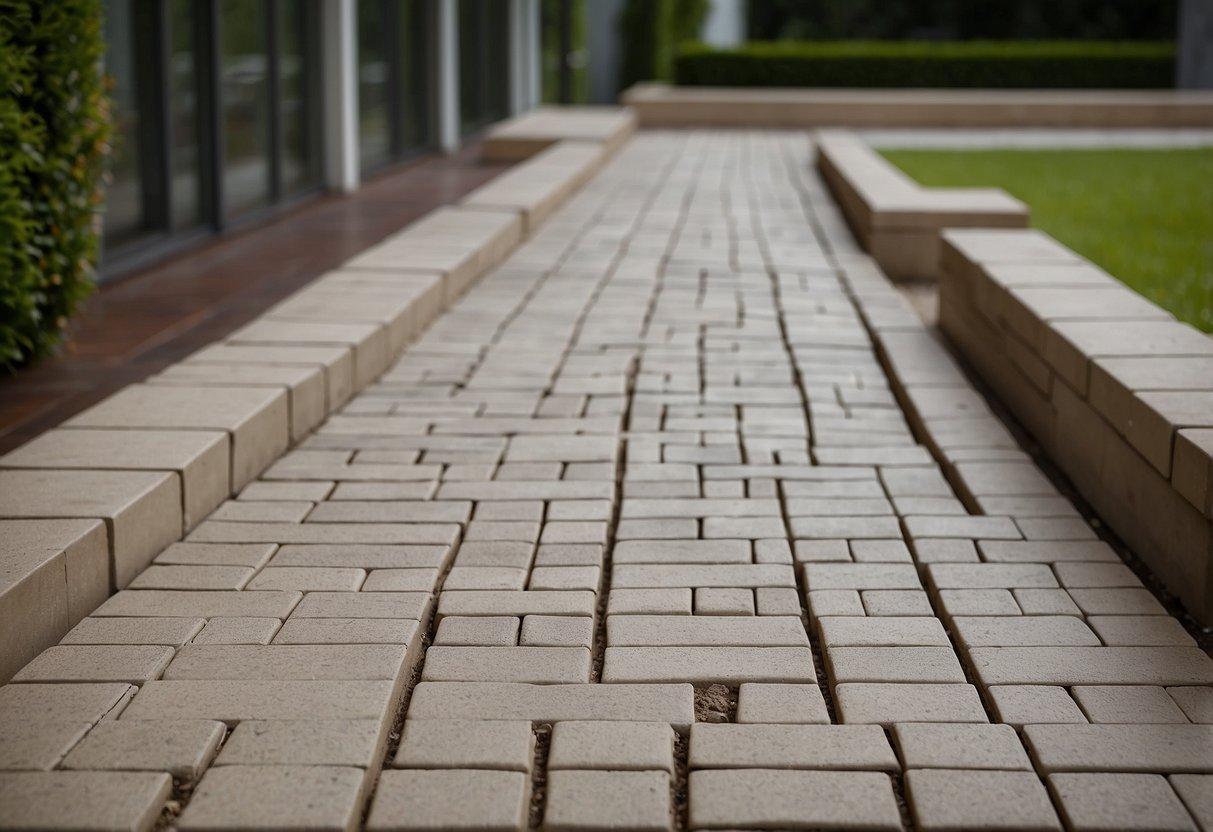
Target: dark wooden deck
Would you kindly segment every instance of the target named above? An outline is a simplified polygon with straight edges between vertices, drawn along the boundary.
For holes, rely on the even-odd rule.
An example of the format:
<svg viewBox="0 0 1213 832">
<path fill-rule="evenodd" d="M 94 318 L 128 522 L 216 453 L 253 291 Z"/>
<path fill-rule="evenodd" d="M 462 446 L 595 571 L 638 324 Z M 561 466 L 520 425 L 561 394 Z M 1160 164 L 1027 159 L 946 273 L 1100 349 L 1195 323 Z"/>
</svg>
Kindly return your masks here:
<svg viewBox="0 0 1213 832">
<path fill-rule="evenodd" d="M 506 166 L 479 164 L 477 143 L 452 156 L 430 155 L 371 181 L 352 195 L 326 195 L 251 229 L 214 238 L 193 249 L 101 287 L 73 322 L 73 337 L 60 354 L 14 376 L 0 376 L 0 453 L 14 448 L 123 387 L 140 380 L 243 325 L 282 298 L 435 207 L 452 202 L 499 173 Z"/>
</svg>

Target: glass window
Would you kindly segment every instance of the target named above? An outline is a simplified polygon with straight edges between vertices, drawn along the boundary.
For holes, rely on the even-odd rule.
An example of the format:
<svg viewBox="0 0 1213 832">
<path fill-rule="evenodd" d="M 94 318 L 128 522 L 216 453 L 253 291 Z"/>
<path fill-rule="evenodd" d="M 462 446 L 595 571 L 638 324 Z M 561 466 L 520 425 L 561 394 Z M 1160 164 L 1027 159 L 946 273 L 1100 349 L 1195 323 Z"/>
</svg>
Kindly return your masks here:
<svg viewBox="0 0 1213 832">
<path fill-rule="evenodd" d="M 199 118 L 197 26 L 193 0 L 171 0 L 168 7 L 169 48 L 167 82 L 169 86 L 169 120 L 168 133 L 171 176 L 172 225 L 175 230 L 192 228 L 202 220 L 201 190 L 201 173 L 199 149 Z"/>
<path fill-rule="evenodd" d="M 387 24 L 388 5 L 378 0 L 362 0 L 358 5 L 358 66 L 360 161 L 364 169 L 380 166 L 389 160 L 392 154 L 392 69 Z"/>
<path fill-rule="evenodd" d="M 106 70 L 110 77 L 115 135 L 103 227 L 107 260 L 116 260 L 172 233 L 205 227 L 222 228 L 229 220 L 318 186 L 323 177 L 320 45 L 322 0 L 157 0 L 105 0 Z"/>
<path fill-rule="evenodd" d="M 432 144 L 432 125 L 434 62 L 434 24 L 430 11 L 430 4 L 421 0 L 408 0 L 401 4 L 398 28 L 402 54 L 400 65 L 400 92 L 401 112 L 398 124 L 398 154 L 409 154 Z"/>
<path fill-rule="evenodd" d="M 113 149 L 109 170 L 111 178 L 106 190 L 104 230 L 107 247 L 128 242 L 154 230 L 157 212 L 151 203 L 160 191 L 155 162 L 158 157 L 155 146 L 155 90 L 150 81 L 155 76 L 154 20 L 141 5 L 128 0 L 111 0 L 106 7 L 105 31 L 107 40 L 105 67 L 111 86 L 111 112 L 114 124 Z"/>
<path fill-rule="evenodd" d="M 222 103 L 221 125 L 223 148 L 223 208 L 228 216 L 267 203 L 271 194 L 268 117 L 269 113 L 269 61 L 264 3 L 247 0 L 222 0 L 220 28 L 220 99 Z"/>
<path fill-rule="evenodd" d="M 278 0 L 278 68 L 282 140 L 281 189 L 283 193 L 294 193 L 317 185 L 321 177 L 319 96 L 315 93 L 320 85 L 319 60 L 319 22 L 316 14 L 318 10 L 313 0 Z"/>
<path fill-rule="evenodd" d="M 432 72 L 432 25 L 428 3 L 423 0 L 361 0 L 358 5 L 360 156 L 361 168 L 368 170 L 405 157 L 431 144 Z"/>
<path fill-rule="evenodd" d="M 494 122 L 506 118 L 509 111 L 509 4 L 498 0 L 459 0 L 459 62 L 461 130 L 464 135 L 478 132 Z"/>
</svg>

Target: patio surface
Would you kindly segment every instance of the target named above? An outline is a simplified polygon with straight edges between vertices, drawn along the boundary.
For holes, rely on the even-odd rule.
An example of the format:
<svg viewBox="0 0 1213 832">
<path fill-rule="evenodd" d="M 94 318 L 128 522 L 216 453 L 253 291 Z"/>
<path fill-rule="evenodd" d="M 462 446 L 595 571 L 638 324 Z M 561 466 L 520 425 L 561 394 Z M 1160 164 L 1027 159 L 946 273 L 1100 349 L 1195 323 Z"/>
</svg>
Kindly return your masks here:
<svg viewBox="0 0 1213 832">
<path fill-rule="evenodd" d="M 1022 451 L 974 445 L 966 481 L 982 481 L 981 494 L 956 493 L 897 399 L 868 327 L 908 314 L 903 301 L 859 251 L 812 167 L 804 133 L 642 133 L 498 269 L 481 280 L 405 352 L 394 367 L 189 535 L 0 691 L 0 770 L 40 758 L 51 771 L 0 774 L 0 828 L 336 829 L 1213 829 L 1213 661 Z M 942 387 L 932 404 L 965 422 L 977 397 L 971 388 Z M 908 341 L 894 365 L 933 370 Z"/>
</svg>

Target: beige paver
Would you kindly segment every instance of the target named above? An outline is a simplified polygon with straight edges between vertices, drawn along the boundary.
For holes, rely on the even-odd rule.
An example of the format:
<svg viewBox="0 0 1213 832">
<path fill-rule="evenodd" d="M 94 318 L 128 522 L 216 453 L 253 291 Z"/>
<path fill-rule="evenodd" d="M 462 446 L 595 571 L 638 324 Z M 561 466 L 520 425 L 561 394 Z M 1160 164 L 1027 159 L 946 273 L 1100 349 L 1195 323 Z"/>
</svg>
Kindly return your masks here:
<svg viewBox="0 0 1213 832">
<path fill-rule="evenodd" d="M 142 832 L 152 829 L 172 788 L 172 780 L 166 772 L 55 771 L 51 772 L 0 772 L 0 806 L 5 807 L 3 824 L 14 829 L 59 829 L 94 830 L 127 829 Z"/>
<path fill-rule="evenodd" d="M 984 684 L 1042 684 L 1065 685 L 1088 684 L 1135 684 L 1158 685 L 1213 684 L 1213 661 L 1203 651 L 1193 647 L 1045 647 L 986 647 L 969 649 L 969 656 L 977 676 Z"/>
<path fill-rule="evenodd" d="M 1158 646 L 1186 646 L 1194 644 L 1194 640 L 1179 621 L 1173 618 L 1161 616 L 1112 615 L 1088 616 L 1087 622 L 1105 644 L 1114 645 Z"/>
<path fill-rule="evenodd" d="M 1191 775 L 1177 774 L 1168 778 L 1170 783 L 1202 830 L 1209 829 L 1213 820 L 1213 775 Z"/>
<path fill-rule="evenodd" d="M 1148 774 L 1054 774 L 1048 777 L 1049 788 L 1056 797 L 1059 810 L 1069 829 L 1078 830 L 1196 830 L 1191 816 L 1163 776 Z"/>
<path fill-rule="evenodd" d="M 381 719 L 392 700 L 393 682 L 373 680 L 363 681 L 172 680 L 148 682 L 122 713 L 122 719 L 212 719 L 233 725 L 244 720 L 355 719 Z"/>
<path fill-rule="evenodd" d="M 62 767 L 66 769 L 116 771 L 165 771 L 180 779 L 193 780 L 199 776 L 214 756 L 224 735 L 224 726 L 220 722 L 201 720 L 109 720 L 99 723 L 63 760 Z"/>
<path fill-rule="evenodd" d="M 329 766 L 233 766 L 213 767 L 205 774 L 178 822 L 181 830 L 243 829 L 280 827 L 325 830 L 346 830 L 352 828 L 361 810 L 364 792 L 364 773 L 361 769 Z"/>
<path fill-rule="evenodd" d="M 19 723 L 44 722 L 68 722 L 93 724 L 114 711 L 122 709 L 137 689 L 127 683 L 84 683 L 67 685 L 48 683 L 11 684 L 0 687 L 0 712 L 4 715 L 6 722 Z"/>
<path fill-rule="evenodd" d="M 1012 770 L 1031 771 L 1031 763 L 1015 731 L 1011 726 L 953 723 L 900 723 L 895 725 L 893 732 L 905 769 L 923 768 Z"/>
<path fill-rule="evenodd" d="M 0 468 L 133 470 L 178 472 L 182 493 L 185 527 L 190 528 L 200 521 L 232 493 L 229 440 L 225 432 L 207 431 L 58 429 L 49 431 L 0 458 Z"/>
<path fill-rule="evenodd" d="M 668 725 L 650 722 L 591 722 L 565 721 L 557 724 L 553 731 L 547 764 L 549 770 L 566 769 L 598 769 L 612 771 L 632 770 L 673 772 L 674 764 L 673 754 L 674 734 Z"/>
<path fill-rule="evenodd" d="M 830 723 L 830 717 L 820 688 L 814 684 L 782 684 L 744 683 L 739 686 L 737 713 L 737 723 Z"/>
<path fill-rule="evenodd" d="M 102 682 L 113 681 L 140 684 L 146 681 L 159 678 L 175 653 L 171 647 L 156 645 L 71 645 L 50 647 L 28 664 L 13 678 L 13 682 Z"/>
<path fill-rule="evenodd" d="M 959 642 L 967 647 L 1013 646 L 1017 647 L 1054 646 L 1097 646 L 1102 642 L 1080 618 L 1067 615 L 1058 616 L 1036 615 L 1006 616 L 982 616 L 970 617 L 953 615 L 951 622 Z"/>
<path fill-rule="evenodd" d="M 1058 830 L 1062 828 L 1043 785 L 1035 773 L 1025 772 L 920 769 L 911 771 L 906 776 L 908 799 L 918 828 L 925 830 L 974 830 L 979 829 L 1020 830 Z"/>
<path fill-rule="evenodd" d="M 798 617 L 778 616 L 748 617 L 722 616 L 716 615 L 674 616 L 625 615 L 608 617 L 607 630 L 608 643 L 613 646 L 741 646 L 764 647 L 787 646 L 808 646 L 809 640 Z"/>
<path fill-rule="evenodd" d="M 104 523 L 98 520 L 0 520 L 0 623 L 9 634 L 7 647 L 0 658 L 0 680 L 6 681 L 42 650 L 52 645 L 107 596 L 110 582 L 107 531 Z"/>
<path fill-rule="evenodd" d="M 69 750 L 73 748 L 92 726 L 86 722 L 62 722 L 26 721 L 0 716 L 0 733 L 5 741 L 0 746 L 0 771 L 49 771 L 57 766 Z"/>
<path fill-rule="evenodd" d="M 120 592 L 106 601 L 94 614 L 98 616 L 129 617 L 185 617 L 189 618 L 223 616 L 285 618 L 302 598 L 300 592 L 274 591 L 244 592 L 230 591 L 197 591 L 141 590 Z"/>
<path fill-rule="evenodd" d="M 109 534 L 110 565 L 108 582 L 123 587 L 165 547 L 181 537 L 183 522 L 180 481 L 175 474 L 149 471 L 70 471 L 38 469 L 0 470 L 0 519 L 68 518 L 104 520 Z"/>
<path fill-rule="evenodd" d="M 257 644 L 262 645 L 269 644 L 283 625 L 277 618 L 216 616 L 210 619 L 198 634 L 194 636 L 191 643 L 197 645 L 234 645 L 238 644 L 249 645 Z"/>
<path fill-rule="evenodd" d="M 1110 772 L 1213 773 L 1213 763 L 1207 751 L 1213 747 L 1213 726 L 1158 724 L 1153 725 L 1027 725 L 1024 729 L 1024 737 L 1037 768 L 1044 773 L 1096 771 Z"/>
<path fill-rule="evenodd" d="M 896 830 L 902 828 L 889 777 L 885 774 L 874 772 L 781 771 L 761 770 L 724 771 L 693 771 L 690 776 L 689 823 L 695 829 L 776 828 L 783 829 L 860 828 L 878 830 Z"/>
<path fill-rule="evenodd" d="M 790 682 L 812 681 L 816 678 L 811 650 L 806 647 L 771 647 L 757 648 L 717 647 L 608 647 L 605 652 L 602 681 L 614 683 L 657 683 L 680 682 L 737 684 L 745 681 Z"/>
<path fill-rule="evenodd" d="M 963 683 L 966 679 L 961 665 L 950 647 L 833 647 L 827 650 L 827 663 L 831 678 L 836 683 L 861 682 Z"/>
<path fill-rule="evenodd" d="M 691 730 L 689 764 L 692 769 L 718 768 L 739 769 L 757 768 L 898 771 L 898 762 L 881 727 L 873 725 L 740 725 L 697 723 Z"/>
<path fill-rule="evenodd" d="M 1184 723 L 1189 722 L 1183 711 L 1163 687 L 1120 685 L 1108 686 L 1075 686 L 1070 691 L 1091 723 L 1130 724 L 1173 723 Z"/>
<path fill-rule="evenodd" d="M 203 386 L 195 387 L 132 385 L 65 422 L 68 428 L 103 428 L 133 430 L 159 429 L 224 430 L 231 436 L 231 481 L 233 491 L 242 488 L 285 450 L 289 439 L 288 398 L 286 390 L 277 388 Z"/>
<path fill-rule="evenodd" d="M 512 832 L 525 828 L 531 781 L 521 772 L 474 770 L 401 770 L 384 772 L 380 779 L 367 822 L 367 830 L 391 830 L 405 828 L 424 830 L 474 829 L 489 832 Z"/>
<path fill-rule="evenodd" d="M 832 648 L 861 646 L 866 647 L 951 646 L 947 634 L 938 620 L 932 617 L 881 617 L 875 618 L 839 616 L 818 617 L 817 622 L 823 645 L 833 653 Z"/>
<path fill-rule="evenodd" d="M 324 680 L 397 679 L 409 653 L 404 646 L 387 644 L 329 645 L 195 645 L 182 648 L 163 673 L 164 680 L 219 679 L 246 680 Z"/>
<path fill-rule="evenodd" d="M 1213 688 L 1205 687 L 1172 687 L 1167 689 L 1168 694 L 1181 708 L 1192 722 L 1203 724 L 1213 724 Z"/>
<path fill-rule="evenodd" d="M 984 723 L 989 721 L 976 690 L 973 686 L 964 684 L 843 683 L 835 687 L 835 699 L 839 712 L 840 721 L 846 723 L 876 723 L 886 725 L 899 722 L 975 722 Z"/>
<path fill-rule="evenodd" d="M 1065 688 L 1057 686 L 1037 685 L 993 685 L 985 689 L 994 713 L 1000 721 L 1018 727 L 1033 723 L 1051 724 L 1060 723 L 1086 723 L 1087 719 Z"/>
<path fill-rule="evenodd" d="M 447 616 L 440 621 L 434 641 L 434 645 L 471 646 L 511 646 L 517 644 L 521 620 L 516 617 Z"/>
<path fill-rule="evenodd" d="M 392 764 L 399 768 L 424 769 L 482 769 L 531 772 L 535 740 L 530 723 L 525 721 L 484 721 L 424 719 L 407 721 L 398 751 Z"/>
<path fill-rule="evenodd" d="M 440 619 L 449 616 L 494 616 L 557 615 L 592 616 L 594 608 L 594 593 L 586 591 L 541 591 L 535 590 L 518 592 L 490 591 L 445 591 L 439 598 L 437 613 Z"/>
<path fill-rule="evenodd" d="M 636 830 L 640 832 L 663 832 L 672 828 L 670 789 L 670 775 L 664 771 L 585 771 L 564 769 L 551 771 L 548 776 L 543 828 L 555 832 L 600 832 L 604 830 Z"/>
<path fill-rule="evenodd" d="M 291 613 L 292 620 L 307 619 L 406 619 L 421 620 L 427 617 L 433 598 L 429 593 L 399 592 L 332 592 L 320 591 L 307 593 Z"/>
<path fill-rule="evenodd" d="M 592 647 L 594 626 L 594 620 L 589 617 L 528 615 L 523 618 L 519 640 L 519 645 L 535 647 L 583 647 L 588 649 Z"/>
<path fill-rule="evenodd" d="M 302 719 L 268 721 L 246 720 L 239 723 L 225 741 L 215 765 L 266 766 L 353 766 L 366 769 L 382 762 L 384 727 L 378 719 L 336 719 Z"/>
<path fill-rule="evenodd" d="M 212 566 L 240 566 L 256 568 L 263 566 L 279 548 L 274 544 L 213 544 L 180 542 L 171 545 L 156 557 L 155 564 L 205 565 Z"/>
<path fill-rule="evenodd" d="M 549 684 L 589 682 L 591 652 L 585 647 L 538 647 L 518 646 L 496 647 L 462 646 L 434 646 L 428 651 L 422 674 L 423 681 L 515 682 Z"/>
<path fill-rule="evenodd" d="M 413 691 L 408 713 L 410 719 L 523 719 L 534 722 L 557 722 L 565 720 L 592 720 L 661 722 L 684 728 L 694 721 L 693 687 L 689 684 L 595 685 L 567 685 L 551 686 L 510 683 L 421 682 Z"/>
</svg>

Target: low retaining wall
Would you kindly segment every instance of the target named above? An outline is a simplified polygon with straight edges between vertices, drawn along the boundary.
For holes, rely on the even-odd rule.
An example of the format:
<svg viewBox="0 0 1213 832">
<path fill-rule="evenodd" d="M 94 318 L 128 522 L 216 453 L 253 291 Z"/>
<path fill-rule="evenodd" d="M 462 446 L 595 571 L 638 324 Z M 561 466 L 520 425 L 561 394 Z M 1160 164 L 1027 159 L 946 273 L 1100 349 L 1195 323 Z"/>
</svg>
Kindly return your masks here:
<svg viewBox="0 0 1213 832">
<path fill-rule="evenodd" d="M 1043 233 L 1032 230 L 956 230 L 944 231 L 941 267 L 940 323 L 945 332 L 1105 520 L 1200 621 L 1213 624 L 1213 339 L 1182 323 Z"/>
<path fill-rule="evenodd" d="M 600 144 L 610 156 L 636 131 L 637 121 L 635 113 L 626 108 L 588 107 L 545 107 L 525 113 L 491 127 L 482 141 L 481 156 L 486 161 L 517 161 L 529 158 L 555 144 L 564 141 L 587 141 Z"/>
<path fill-rule="evenodd" d="M 923 127 L 986 128 L 1038 127 L 1067 128 L 1118 127 L 1213 127 L 1213 91 L 1026 90 L 808 89 L 673 87 L 661 84 L 639 84 L 622 93 L 621 102 L 634 110 L 642 127 L 751 127 L 816 128 L 820 127 L 893 128 Z"/>
<path fill-rule="evenodd" d="M 830 130 L 816 133 L 818 169 L 841 207 L 852 231 L 891 279 L 935 279 L 940 255 L 939 232 L 948 227 L 1027 227 L 1029 217 L 1028 206 L 998 188 L 927 188 L 918 184 L 848 131 Z"/>
<path fill-rule="evenodd" d="M 124 389 L 0 459 L 0 631 L 6 635 L 0 654 L 0 685 L 132 579 L 158 555 L 249 482 L 390 366 L 405 347 L 476 279 L 503 260 L 546 215 L 597 171 L 608 151 L 602 142 L 580 141 L 557 145 L 512 169 L 456 207 L 439 208 L 285 299 L 248 325 L 141 383 Z"/>
</svg>

